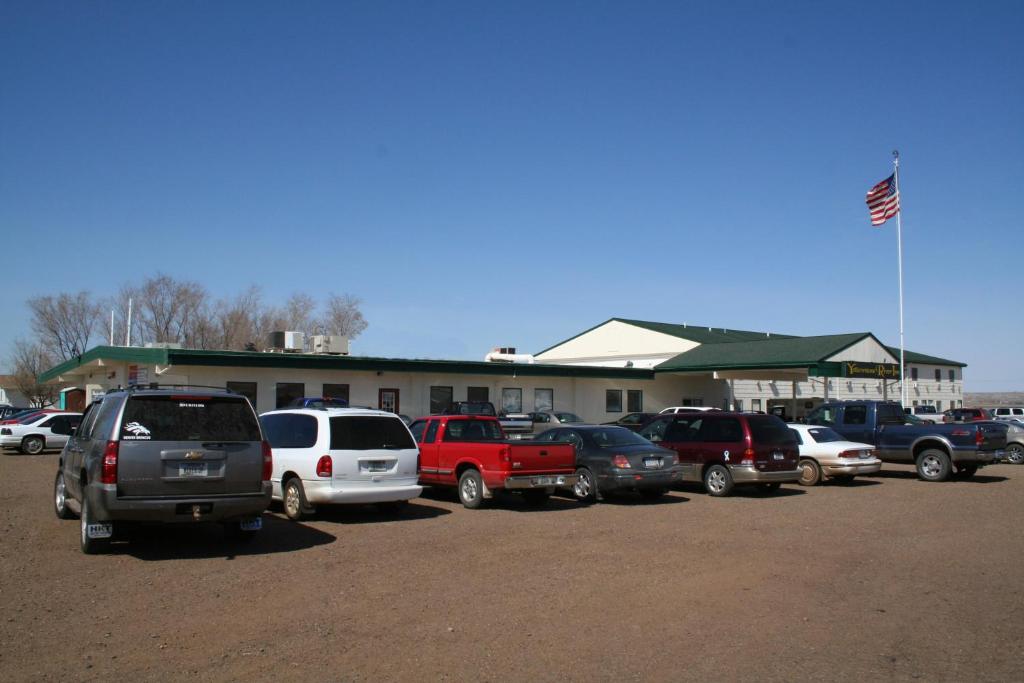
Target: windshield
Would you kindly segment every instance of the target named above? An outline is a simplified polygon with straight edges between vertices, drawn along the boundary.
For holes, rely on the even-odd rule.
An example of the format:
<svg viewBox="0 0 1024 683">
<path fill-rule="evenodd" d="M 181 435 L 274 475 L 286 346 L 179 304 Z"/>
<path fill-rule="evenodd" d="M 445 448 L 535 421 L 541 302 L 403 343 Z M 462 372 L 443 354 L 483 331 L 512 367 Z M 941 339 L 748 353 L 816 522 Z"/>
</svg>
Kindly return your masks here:
<svg viewBox="0 0 1024 683">
<path fill-rule="evenodd" d="M 603 448 L 636 445 L 652 445 L 651 442 L 628 429 L 620 427 L 610 427 L 606 429 L 601 429 L 587 430 L 583 433 L 597 446 Z"/>
<path fill-rule="evenodd" d="M 816 427 L 808 430 L 813 439 L 818 443 L 823 443 L 845 441 L 846 439 L 838 433 L 831 429 L 826 427 Z"/>
</svg>

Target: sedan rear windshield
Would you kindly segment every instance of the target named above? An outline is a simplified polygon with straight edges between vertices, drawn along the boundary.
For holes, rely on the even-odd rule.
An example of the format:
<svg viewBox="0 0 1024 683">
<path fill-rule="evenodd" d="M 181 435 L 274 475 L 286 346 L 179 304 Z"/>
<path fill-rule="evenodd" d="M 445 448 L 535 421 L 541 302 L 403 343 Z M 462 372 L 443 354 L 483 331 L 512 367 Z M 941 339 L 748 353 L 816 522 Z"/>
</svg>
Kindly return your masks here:
<svg viewBox="0 0 1024 683">
<path fill-rule="evenodd" d="M 416 445 L 404 423 L 397 417 L 371 416 L 354 416 L 350 417 L 330 417 L 331 438 L 330 450 L 367 450 L 390 449 L 415 449 Z"/>
<path fill-rule="evenodd" d="M 755 444 L 778 446 L 796 443 L 795 439 L 790 430 L 782 420 L 773 416 L 748 416 L 748 420 L 752 438 Z"/>
<path fill-rule="evenodd" d="M 816 443 L 823 443 L 843 441 L 847 439 L 835 431 L 827 427 L 811 427 L 808 431 Z"/>
<path fill-rule="evenodd" d="M 120 437 L 123 441 L 147 440 L 160 441 L 203 441 L 218 442 L 261 441 L 261 433 L 256 417 L 248 401 L 240 397 L 174 396 L 132 396 L 127 400 L 121 424 Z"/>
<path fill-rule="evenodd" d="M 603 448 L 636 445 L 646 445 L 650 446 L 651 442 L 628 429 L 621 427 L 613 427 L 613 428 L 589 430 L 582 432 L 589 436 L 590 440 L 596 445 Z"/>
</svg>

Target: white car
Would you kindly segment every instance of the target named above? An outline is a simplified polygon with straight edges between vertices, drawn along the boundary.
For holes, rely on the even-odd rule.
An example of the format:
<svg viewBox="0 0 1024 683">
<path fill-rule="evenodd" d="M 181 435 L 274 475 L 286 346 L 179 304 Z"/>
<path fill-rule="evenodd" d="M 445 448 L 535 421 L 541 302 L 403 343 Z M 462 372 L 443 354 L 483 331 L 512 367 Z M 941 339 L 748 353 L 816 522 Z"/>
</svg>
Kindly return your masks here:
<svg viewBox="0 0 1024 683">
<path fill-rule="evenodd" d="M 708 406 L 674 406 L 662 409 L 659 414 L 696 412 L 713 411 L 718 411 L 721 409 Z"/>
<path fill-rule="evenodd" d="M 396 505 L 421 495 L 422 488 L 418 483 L 418 448 L 408 428 L 398 415 L 378 410 L 353 408 L 297 409 L 273 410 L 261 415 L 260 420 L 273 453 L 272 498 L 281 502 L 288 519 L 297 520 L 315 511 L 316 505 L 377 503 Z"/>
<path fill-rule="evenodd" d="M 0 445 L 4 449 L 16 449 L 23 453 L 33 455 L 41 453 L 44 449 L 62 449 L 67 442 L 72 428 L 77 428 L 81 422 L 82 414 L 74 412 L 63 412 L 59 413 L 44 413 L 24 422 L 0 427 Z M 58 427 L 63 434 L 53 434 L 53 427 Z"/>
<path fill-rule="evenodd" d="M 821 482 L 823 478 L 831 478 L 841 481 L 851 481 L 855 475 L 871 474 L 880 471 L 882 463 L 874 454 L 875 447 L 870 444 L 849 441 L 829 427 L 801 424 L 789 424 L 790 429 L 796 436 L 799 443 L 799 467 L 801 471 L 800 485 L 813 486 Z"/>
</svg>

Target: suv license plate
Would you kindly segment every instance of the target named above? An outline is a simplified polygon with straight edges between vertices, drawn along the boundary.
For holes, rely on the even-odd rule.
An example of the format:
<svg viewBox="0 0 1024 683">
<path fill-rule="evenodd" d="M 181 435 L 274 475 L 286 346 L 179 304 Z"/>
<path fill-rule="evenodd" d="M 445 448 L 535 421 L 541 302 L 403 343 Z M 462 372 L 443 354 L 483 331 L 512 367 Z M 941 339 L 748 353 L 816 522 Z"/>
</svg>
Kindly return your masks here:
<svg viewBox="0 0 1024 683">
<path fill-rule="evenodd" d="M 663 460 L 660 458 L 644 458 L 644 464 L 645 468 L 650 469 L 657 469 L 661 468 L 663 464 Z"/>
<path fill-rule="evenodd" d="M 88 537 L 93 539 L 106 538 L 110 538 L 112 535 L 112 524 L 108 523 L 95 523 L 87 525 L 87 533 Z"/>
<path fill-rule="evenodd" d="M 240 521 L 240 529 L 244 531 L 256 531 L 262 529 L 262 516 L 250 519 L 245 519 Z"/>
<path fill-rule="evenodd" d="M 367 468 L 369 472 L 387 472 L 388 466 L 386 461 L 367 461 Z"/>
<path fill-rule="evenodd" d="M 208 476 L 208 464 L 204 462 L 205 463 L 179 463 L 178 476 L 181 477 L 204 477 Z"/>
<path fill-rule="evenodd" d="M 776 452 L 777 453 L 773 453 L 773 459 L 776 460 L 782 460 L 784 459 L 784 455 L 782 453 Z"/>
</svg>

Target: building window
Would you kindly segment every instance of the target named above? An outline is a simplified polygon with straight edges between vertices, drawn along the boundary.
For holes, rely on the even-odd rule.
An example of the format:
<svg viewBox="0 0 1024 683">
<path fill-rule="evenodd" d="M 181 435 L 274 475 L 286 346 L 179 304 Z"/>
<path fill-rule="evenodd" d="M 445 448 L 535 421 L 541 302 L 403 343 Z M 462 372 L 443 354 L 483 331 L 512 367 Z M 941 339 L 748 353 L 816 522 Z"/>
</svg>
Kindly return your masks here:
<svg viewBox="0 0 1024 683">
<path fill-rule="evenodd" d="M 622 390 L 606 390 L 606 412 L 613 413 L 622 412 Z"/>
<path fill-rule="evenodd" d="M 640 390 L 627 390 L 627 412 L 643 412 L 643 392 Z"/>
<path fill-rule="evenodd" d="M 918 379 L 918 368 L 916 367 L 912 367 L 911 369 L 910 367 L 911 377 L 912 381 L 917 381 Z"/>
<path fill-rule="evenodd" d="M 936 411 L 938 412 L 942 412 L 942 400 L 937 400 L 936 403 Z"/>
<path fill-rule="evenodd" d="M 743 410 L 743 400 L 741 399 L 735 399 L 734 406 L 735 411 L 740 412 L 744 411 Z"/>
<path fill-rule="evenodd" d="M 227 390 L 244 396 L 248 399 L 255 409 L 257 405 L 257 382 L 237 382 L 227 381 L 226 386 Z"/>
<path fill-rule="evenodd" d="M 303 397 L 305 393 L 304 383 L 276 383 L 276 400 L 275 407 L 279 409 L 286 407 L 292 400 Z"/>
<path fill-rule="evenodd" d="M 489 387 L 471 387 L 473 386 L 467 388 L 467 401 L 472 402 L 489 402 Z"/>
<path fill-rule="evenodd" d="M 935 380 L 937 382 L 941 382 L 941 370 L 937 368 L 934 370 Z"/>
<path fill-rule="evenodd" d="M 948 378 L 951 383 L 955 380 L 955 370 L 953 369 L 949 369 L 948 372 Z"/>
<path fill-rule="evenodd" d="M 522 413 L 522 388 L 503 388 L 501 398 L 501 411 L 504 413 Z"/>
<path fill-rule="evenodd" d="M 751 399 L 751 409 L 755 411 L 762 411 L 762 403 L 761 399 Z"/>
<path fill-rule="evenodd" d="M 429 410 L 430 414 L 441 414 L 449 407 L 453 400 L 453 387 L 449 386 L 430 386 L 430 405 Z"/>
<path fill-rule="evenodd" d="M 322 396 L 326 398 L 344 399 L 347 403 L 349 400 L 349 384 L 331 384 L 325 383 L 322 388 L 323 392 Z"/>
<path fill-rule="evenodd" d="M 534 410 L 538 412 L 545 411 L 552 411 L 554 407 L 553 404 L 553 389 L 534 389 Z"/>
</svg>

